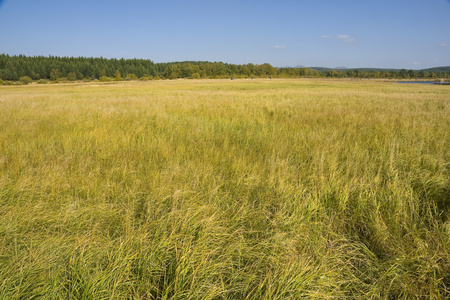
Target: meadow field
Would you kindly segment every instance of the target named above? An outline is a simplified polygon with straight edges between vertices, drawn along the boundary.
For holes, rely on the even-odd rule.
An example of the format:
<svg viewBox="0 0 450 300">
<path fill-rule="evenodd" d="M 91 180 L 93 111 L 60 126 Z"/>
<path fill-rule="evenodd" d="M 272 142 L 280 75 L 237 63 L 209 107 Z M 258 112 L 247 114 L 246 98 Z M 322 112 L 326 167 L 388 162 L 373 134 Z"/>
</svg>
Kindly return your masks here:
<svg viewBox="0 0 450 300">
<path fill-rule="evenodd" d="M 450 298 L 450 86 L 423 85 L 364 80 L 274 79 L 239 80 L 185 80 L 136 82 L 55 84 L 0 87 L 0 299 L 297 299 L 301 298 L 372 299 Z"/>
</svg>

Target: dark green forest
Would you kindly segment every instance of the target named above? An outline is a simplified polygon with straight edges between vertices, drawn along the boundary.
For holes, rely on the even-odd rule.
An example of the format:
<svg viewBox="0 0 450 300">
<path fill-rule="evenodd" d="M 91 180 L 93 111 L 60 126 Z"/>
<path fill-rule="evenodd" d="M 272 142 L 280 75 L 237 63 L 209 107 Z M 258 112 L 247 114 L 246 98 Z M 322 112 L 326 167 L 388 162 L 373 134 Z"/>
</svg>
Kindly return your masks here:
<svg viewBox="0 0 450 300">
<path fill-rule="evenodd" d="M 307 77 L 356 78 L 384 78 L 407 79 L 423 79 L 450 78 L 450 73 L 447 68 L 442 68 L 442 72 L 436 72 L 425 70 L 346 69 L 342 70 L 332 69 L 315 70 L 310 68 L 276 68 L 268 64 L 255 65 L 250 63 L 241 65 L 218 62 L 194 61 L 159 63 L 143 59 L 117 59 L 76 57 L 40 56 L 32 56 L 0 54 L 0 79 L 4 84 L 13 81 L 21 81 L 25 83 L 34 80 L 42 83 L 50 81 L 98 80 L 102 81 L 119 80 L 153 79 L 202 78 L 247 78 L 251 77 L 264 78 L 270 77 L 289 78 Z"/>
</svg>

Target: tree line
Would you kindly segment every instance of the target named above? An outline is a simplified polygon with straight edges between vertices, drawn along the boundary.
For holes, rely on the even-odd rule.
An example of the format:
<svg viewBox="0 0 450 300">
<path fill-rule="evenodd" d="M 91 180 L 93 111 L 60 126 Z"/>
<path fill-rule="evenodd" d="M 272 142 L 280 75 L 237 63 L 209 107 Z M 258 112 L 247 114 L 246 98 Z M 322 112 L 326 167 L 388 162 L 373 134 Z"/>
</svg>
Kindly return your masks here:
<svg viewBox="0 0 450 300">
<path fill-rule="evenodd" d="M 114 80 L 159 79 L 194 78 L 228 78 L 233 77 L 238 78 L 263 77 L 295 78 L 302 77 L 357 78 L 400 78 L 404 79 L 413 78 L 427 79 L 442 78 L 450 78 L 450 72 L 432 72 L 409 70 L 389 71 L 349 69 L 343 70 L 316 70 L 308 68 L 276 68 L 267 63 L 258 65 L 250 63 L 241 65 L 218 62 L 194 61 L 159 63 L 143 59 L 115 59 L 84 57 L 33 56 L 0 54 L 0 81 L 27 81 L 34 80 L 49 81 L 68 80 L 72 81 L 79 80 L 99 80 L 103 81 Z"/>
</svg>

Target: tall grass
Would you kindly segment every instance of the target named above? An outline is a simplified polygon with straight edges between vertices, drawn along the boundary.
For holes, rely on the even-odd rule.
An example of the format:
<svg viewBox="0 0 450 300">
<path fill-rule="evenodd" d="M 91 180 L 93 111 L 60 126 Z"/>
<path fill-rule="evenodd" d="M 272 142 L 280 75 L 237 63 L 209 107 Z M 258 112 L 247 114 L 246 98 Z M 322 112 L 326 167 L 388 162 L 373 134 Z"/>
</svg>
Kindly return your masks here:
<svg viewBox="0 0 450 300">
<path fill-rule="evenodd" d="M 0 94 L 0 298 L 87 299 L 135 298 L 140 299 L 254 299 L 341 298 L 422 298 L 443 299 L 450 296 L 450 88 L 445 86 L 407 85 L 371 81 L 267 80 L 239 81 L 200 80 L 121 83 L 112 85 L 75 85 L 2 87 Z"/>
</svg>

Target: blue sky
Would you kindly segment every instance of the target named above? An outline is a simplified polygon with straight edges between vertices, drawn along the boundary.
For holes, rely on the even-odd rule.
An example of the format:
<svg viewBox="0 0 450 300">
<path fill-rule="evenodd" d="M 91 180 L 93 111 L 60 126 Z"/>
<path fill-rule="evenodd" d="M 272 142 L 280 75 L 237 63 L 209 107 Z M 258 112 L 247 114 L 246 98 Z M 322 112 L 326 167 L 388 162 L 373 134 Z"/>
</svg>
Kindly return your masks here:
<svg viewBox="0 0 450 300">
<path fill-rule="evenodd" d="M 450 0 L 318 0 L 310 1 L 279 0 L 275 1 L 233 0 L 148 1 L 138 0 L 121 1 L 91 0 L 66 1 L 62 0 L 0 0 L 0 53 L 34 55 L 76 56 L 118 58 L 141 58 L 161 62 L 194 60 L 217 61 L 239 64 L 252 63 L 256 64 L 269 63 L 277 67 L 288 66 L 367 67 L 419 69 L 440 66 L 450 66 Z"/>
</svg>

